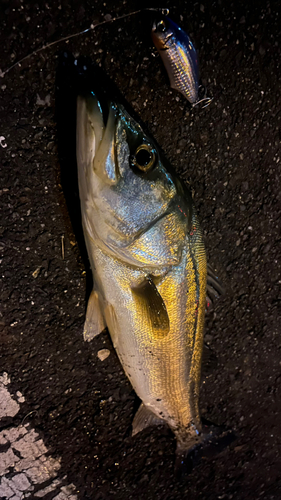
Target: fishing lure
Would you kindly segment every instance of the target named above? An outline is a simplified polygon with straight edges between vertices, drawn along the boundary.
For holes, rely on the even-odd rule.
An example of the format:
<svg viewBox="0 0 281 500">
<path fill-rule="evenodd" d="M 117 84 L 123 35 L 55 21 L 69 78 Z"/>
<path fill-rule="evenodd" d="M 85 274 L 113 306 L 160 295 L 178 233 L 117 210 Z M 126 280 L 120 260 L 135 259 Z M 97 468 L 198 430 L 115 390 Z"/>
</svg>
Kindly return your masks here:
<svg viewBox="0 0 281 500">
<path fill-rule="evenodd" d="M 205 97 L 200 100 L 198 96 L 199 90 L 199 77 L 198 58 L 196 50 L 188 35 L 175 23 L 169 18 L 164 16 L 159 20 L 155 21 L 152 28 L 152 39 L 162 59 L 170 80 L 171 87 L 181 92 L 188 101 L 194 106 L 204 101 L 206 106 L 210 104 L 211 98 Z"/>
</svg>

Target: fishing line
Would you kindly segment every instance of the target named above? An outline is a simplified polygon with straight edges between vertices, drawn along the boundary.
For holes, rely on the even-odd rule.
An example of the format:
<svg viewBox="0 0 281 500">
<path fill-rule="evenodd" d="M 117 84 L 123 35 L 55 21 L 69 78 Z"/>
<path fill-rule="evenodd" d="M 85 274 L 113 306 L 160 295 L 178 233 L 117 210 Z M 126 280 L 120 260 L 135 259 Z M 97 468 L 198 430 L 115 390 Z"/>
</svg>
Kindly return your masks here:
<svg viewBox="0 0 281 500">
<path fill-rule="evenodd" d="M 126 18 L 130 16 L 138 14 L 144 11 L 152 11 L 161 12 L 162 15 L 166 16 L 170 13 L 168 8 L 144 8 L 125 14 L 121 16 L 110 18 L 112 19 L 107 19 L 96 24 L 91 24 L 89 28 L 73 34 L 63 37 L 58 40 L 49 43 L 40 47 L 31 53 L 21 59 L 8 68 L 4 71 L 0 71 L 0 76 L 2 78 L 14 68 L 17 66 L 21 66 L 22 63 L 26 60 L 42 51 L 47 49 L 54 45 L 55 45 L 91 31 L 94 31 L 97 27 Z"/>
</svg>

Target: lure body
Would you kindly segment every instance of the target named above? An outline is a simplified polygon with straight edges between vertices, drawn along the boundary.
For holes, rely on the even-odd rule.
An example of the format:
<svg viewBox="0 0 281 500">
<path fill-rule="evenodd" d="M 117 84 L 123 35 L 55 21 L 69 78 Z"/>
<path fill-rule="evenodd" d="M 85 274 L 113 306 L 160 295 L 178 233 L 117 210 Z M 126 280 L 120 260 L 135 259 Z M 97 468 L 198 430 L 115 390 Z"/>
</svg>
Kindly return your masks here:
<svg viewBox="0 0 281 500">
<path fill-rule="evenodd" d="M 198 61 L 197 53 L 193 44 L 188 35 L 175 23 L 169 18 L 165 16 L 159 21 L 155 21 L 152 30 L 152 39 L 163 61 L 169 77 L 171 87 L 181 92 L 188 101 L 193 105 L 197 103 L 198 99 L 199 78 Z"/>
</svg>

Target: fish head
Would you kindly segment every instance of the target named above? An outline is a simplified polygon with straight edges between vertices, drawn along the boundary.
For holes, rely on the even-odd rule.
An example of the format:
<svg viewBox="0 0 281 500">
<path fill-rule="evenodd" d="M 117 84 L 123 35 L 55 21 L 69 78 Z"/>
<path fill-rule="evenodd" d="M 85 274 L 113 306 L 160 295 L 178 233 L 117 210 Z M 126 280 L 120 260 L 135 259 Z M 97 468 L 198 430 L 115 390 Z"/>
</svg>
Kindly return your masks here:
<svg viewBox="0 0 281 500">
<path fill-rule="evenodd" d="M 83 223 L 92 238 L 101 239 L 106 246 L 125 246 L 129 244 L 148 227 L 165 215 L 169 213 L 175 204 L 184 203 L 181 185 L 178 180 L 173 174 L 170 166 L 150 137 L 146 134 L 137 121 L 133 119 L 123 106 L 113 101 L 103 101 L 93 92 L 85 97 L 79 97 L 77 109 L 77 155 L 79 186 Z"/>
</svg>

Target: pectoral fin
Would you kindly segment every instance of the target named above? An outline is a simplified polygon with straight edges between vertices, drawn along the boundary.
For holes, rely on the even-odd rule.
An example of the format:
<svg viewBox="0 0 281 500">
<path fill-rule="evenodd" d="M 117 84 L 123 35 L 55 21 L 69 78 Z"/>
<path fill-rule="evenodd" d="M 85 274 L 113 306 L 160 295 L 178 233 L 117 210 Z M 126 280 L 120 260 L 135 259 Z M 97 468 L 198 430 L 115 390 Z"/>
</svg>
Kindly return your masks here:
<svg viewBox="0 0 281 500">
<path fill-rule="evenodd" d="M 159 417 L 158 417 L 149 409 L 142 403 L 139 408 L 134 418 L 132 426 L 132 436 L 133 436 L 147 427 L 154 425 L 164 425 L 165 421 Z"/>
<path fill-rule="evenodd" d="M 164 302 L 153 281 L 151 276 L 148 276 L 141 284 L 131 288 L 140 307 L 140 314 L 147 319 L 151 327 L 153 337 L 160 339 L 168 335 L 170 328 L 168 313 Z"/>
<path fill-rule="evenodd" d="M 84 325 L 84 329 L 83 333 L 84 341 L 90 341 L 105 329 L 106 325 L 101 310 L 100 303 L 97 291 L 93 290 L 89 298 L 86 315 L 86 319 Z"/>
</svg>

